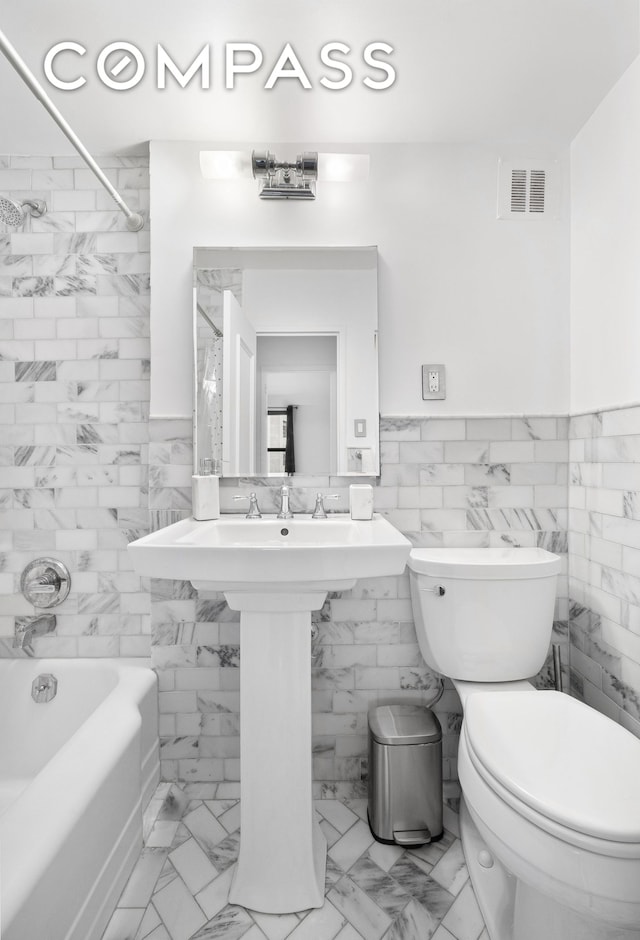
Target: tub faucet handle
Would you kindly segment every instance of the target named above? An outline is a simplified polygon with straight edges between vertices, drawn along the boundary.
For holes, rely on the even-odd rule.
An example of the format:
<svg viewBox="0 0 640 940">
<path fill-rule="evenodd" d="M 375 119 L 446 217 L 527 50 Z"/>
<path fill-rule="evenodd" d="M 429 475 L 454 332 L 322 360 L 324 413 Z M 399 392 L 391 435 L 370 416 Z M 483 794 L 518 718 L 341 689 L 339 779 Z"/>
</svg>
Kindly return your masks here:
<svg viewBox="0 0 640 940">
<path fill-rule="evenodd" d="M 27 600 L 36 607 L 45 608 L 55 606 L 63 602 L 69 594 L 71 583 L 69 570 L 63 563 L 51 558 L 39 558 L 29 563 L 22 573 L 21 580 L 21 590 Z"/>
</svg>

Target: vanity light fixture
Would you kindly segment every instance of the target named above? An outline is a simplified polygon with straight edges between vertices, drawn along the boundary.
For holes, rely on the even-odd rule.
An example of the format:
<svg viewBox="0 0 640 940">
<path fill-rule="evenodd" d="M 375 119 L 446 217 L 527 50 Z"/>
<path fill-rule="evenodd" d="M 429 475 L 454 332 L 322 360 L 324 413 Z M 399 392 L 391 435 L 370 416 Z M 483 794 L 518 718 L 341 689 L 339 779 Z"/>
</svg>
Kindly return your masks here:
<svg viewBox="0 0 640 940">
<path fill-rule="evenodd" d="M 366 180 L 369 170 L 369 154 L 304 152 L 296 156 L 295 161 L 278 161 L 270 151 L 254 151 L 250 153 L 243 151 L 200 151 L 201 171 L 204 177 L 210 179 L 223 179 L 254 178 L 260 181 L 259 196 L 264 199 L 295 199 L 314 200 L 316 180 L 331 182 L 348 182 Z"/>
</svg>

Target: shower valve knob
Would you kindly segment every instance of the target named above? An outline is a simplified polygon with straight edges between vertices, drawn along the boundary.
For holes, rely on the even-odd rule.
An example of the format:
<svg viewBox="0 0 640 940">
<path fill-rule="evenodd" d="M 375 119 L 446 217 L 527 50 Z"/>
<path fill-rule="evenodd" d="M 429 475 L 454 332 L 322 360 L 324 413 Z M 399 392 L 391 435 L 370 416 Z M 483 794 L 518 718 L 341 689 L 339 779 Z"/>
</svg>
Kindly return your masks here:
<svg viewBox="0 0 640 940">
<path fill-rule="evenodd" d="M 71 579 L 69 571 L 65 565 L 55 559 L 47 558 L 33 560 L 24 570 L 21 577 L 21 590 L 26 599 L 35 606 L 42 608 L 56 606 L 66 599 L 70 591 Z"/>
</svg>

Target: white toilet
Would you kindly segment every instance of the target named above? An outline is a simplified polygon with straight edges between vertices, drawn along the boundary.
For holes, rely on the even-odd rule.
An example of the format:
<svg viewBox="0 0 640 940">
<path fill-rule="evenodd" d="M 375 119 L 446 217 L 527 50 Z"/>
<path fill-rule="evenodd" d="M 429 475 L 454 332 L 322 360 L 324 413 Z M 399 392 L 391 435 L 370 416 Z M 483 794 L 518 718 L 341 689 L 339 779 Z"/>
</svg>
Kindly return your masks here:
<svg viewBox="0 0 640 940">
<path fill-rule="evenodd" d="M 640 740 L 618 724 L 568 695 L 555 691 L 536 691 L 528 680 L 544 663 L 551 637 L 559 557 L 537 548 L 412 549 L 409 561 L 411 594 L 419 646 L 428 666 L 452 679 L 462 702 L 464 716 L 459 747 L 459 774 L 463 797 L 460 816 L 462 841 L 474 889 L 492 940 L 640 940 Z"/>
</svg>

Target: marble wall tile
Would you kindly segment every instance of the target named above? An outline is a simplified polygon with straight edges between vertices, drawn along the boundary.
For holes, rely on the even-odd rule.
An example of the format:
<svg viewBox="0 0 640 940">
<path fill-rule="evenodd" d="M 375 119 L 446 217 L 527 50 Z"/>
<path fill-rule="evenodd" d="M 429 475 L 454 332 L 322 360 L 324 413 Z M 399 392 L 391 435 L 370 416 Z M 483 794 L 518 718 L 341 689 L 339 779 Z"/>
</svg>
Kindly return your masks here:
<svg viewBox="0 0 640 940">
<path fill-rule="evenodd" d="M 640 486 L 640 407 L 634 406 L 580 416 L 570 419 L 571 458 L 569 527 L 571 675 L 572 693 L 640 735 L 638 702 L 640 698 L 640 621 L 636 615 L 640 600 L 640 523 L 636 495 Z"/>
<path fill-rule="evenodd" d="M 382 474 L 374 489 L 375 508 L 400 527 L 415 544 L 479 545 L 488 544 L 539 545 L 566 555 L 567 475 L 562 474 L 564 465 L 547 452 L 542 462 L 536 461 L 536 443 L 557 444 L 567 432 L 567 421 L 535 417 L 518 419 L 452 419 L 382 418 L 381 431 L 383 446 Z M 353 590 L 329 596 L 322 610 L 315 613 L 311 665 L 313 694 L 314 776 L 316 792 L 328 795 L 366 796 L 367 750 L 367 711 L 372 705 L 388 702 L 429 702 L 438 688 L 434 677 L 422 661 L 415 634 L 407 576 L 359 582 Z M 203 595 L 181 615 L 166 591 L 152 598 L 154 633 L 152 653 L 164 687 L 173 693 L 185 688 L 198 689 L 197 711 L 182 714 L 183 727 L 200 738 L 197 758 L 166 759 L 166 775 L 188 772 L 190 779 L 212 779 L 220 771 L 231 784 L 238 772 L 231 749 L 237 749 L 239 722 L 237 688 L 239 658 L 237 612 L 229 611 L 221 595 Z M 167 522 L 189 512 L 188 478 L 179 476 L 180 461 L 191 457 L 191 428 L 188 422 L 152 421 L 149 463 L 150 505 L 165 507 Z M 454 779 L 461 710 L 452 687 L 436 706 L 444 730 L 443 747 L 445 776 Z M 222 480 L 221 501 L 224 511 L 235 511 L 231 495 L 261 486 L 260 503 L 265 511 L 273 510 L 275 487 L 267 480 Z M 567 586 L 565 575 L 561 576 L 554 642 L 561 642 L 568 669 Z M 330 484 L 317 478 L 298 484 L 296 511 L 312 511 L 316 489 Z M 179 616 L 192 620 L 187 643 L 176 649 Z M 499 444 L 505 461 L 494 465 L 485 461 L 493 443 Z M 217 635 L 199 642 L 195 633 L 197 623 L 215 628 Z M 536 682 L 544 687 L 553 683 L 549 658 Z M 187 676 L 190 669 L 212 670 L 206 682 Z M 167 746 L 175 738 L 174 725 L 167 727 Z M 223 766 L 201 763 L 205 759 L 221 759 Z M 220 631 L 232 631 L 225 643 Z M 190 459 L 182 466 L 190 474 Z M 494 443 L 491 433 L 501 435 Z"/>
<path fill-rule="evenodd" d="M 14 324 L 14 338 L 3 347 L 0 400 L 15 403 L 13 412 L 0 412 L 0 437 L 5 448 L 1 462 L 12 499 L 0 498 L 1 525 L 9 554 L 16 562 L 12 571 L 14 607 L 20 608 L 19 575 L 26 562 L 46 551 L 69 564 L 73 590 L 58 612 L 57 636 L 35 639 L 35 655 L 149 655 L 150 600 L 131 570 L 126 551 L 130 507 L 144 507 L 146 513 L 137 534 L 148 529 L 146 502 L 146 468 L 130 486 L 118 476 L 121 459 L 115 449 L 98 451 L 98 446 L 119 442 L 118 423 L 147 421 L 148 367 L 140 357 L 130 374 L 100 374 L 98 358 L 119 356 L 118 337 L 144 336 L 146 327 L 133 328 L 128 310 L 118 331 L 120 284 L 101 282 L 101 296 L 97 296 L 98 278 L 144 273 L 148 246 L 146 234 L 127 234 L 126 242 L 99 246 L 100 228 L 91 234 L 75 231 L 76 213 L 95 209 L 101 184 L 86 178 L 83 190 L 78 190 L 72 168 L 54 165 L 53 158 L 13 158 L 10 173 L 20 175 L 20 191 L 46 200 L 49 210 L 43 218 L 1 237 L 0 277 L 7 287 L 0 297 L 0 321 Z M 136 168 L 139 186 L 148 190 L 148 170 L 144 164 Z M 141 469 L 146 456 L 137 446 L 127 457 Z M 137 281 L 138 290 L 148 294 L 148 279 Z M 119 212 L 108 222 L 123 226 Z"/>
</svg>

